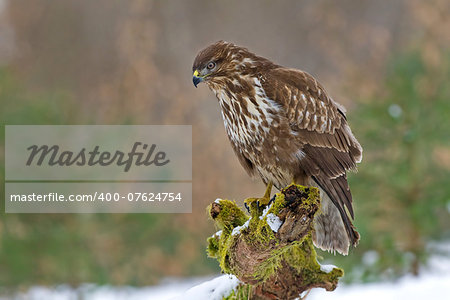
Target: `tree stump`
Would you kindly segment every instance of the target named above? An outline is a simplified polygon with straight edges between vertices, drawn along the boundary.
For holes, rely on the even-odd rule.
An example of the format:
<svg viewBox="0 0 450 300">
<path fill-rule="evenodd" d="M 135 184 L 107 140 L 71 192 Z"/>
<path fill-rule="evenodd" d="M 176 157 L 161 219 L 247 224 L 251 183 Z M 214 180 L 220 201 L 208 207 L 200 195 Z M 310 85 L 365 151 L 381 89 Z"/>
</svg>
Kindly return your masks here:
<svg viewBox="0 0 450 300">
<path fill-rule="evenodd" d="M 208 246 L 207 251 L 209 256 L 217 259 L 223 272 L 234 275 L 244 284 L 232 295 L 240 295 L 246 299 L 293 299 L 298 298 L 300 294 L 312 288 L 319 287 L 331 291 L 336 288 L 339 278 L 343 276 L 343 270 L 333 266 L 322 266 L 318 263 L 316 253 L 312 241 L 313 220 L 315 215 L 320 208 L 320 194 L 317 188 L 292 184 L 275 195 L 273 202 L 266 207 L 259 207 L 255 201 L 249 208 L 250 216 L 240 209 L 234 201 L 218 199 L 208 207 L 210 215 L 220 230 L 208 239 Z M 241 299 L 235 296 L 225 299 Z"/>
</svg>

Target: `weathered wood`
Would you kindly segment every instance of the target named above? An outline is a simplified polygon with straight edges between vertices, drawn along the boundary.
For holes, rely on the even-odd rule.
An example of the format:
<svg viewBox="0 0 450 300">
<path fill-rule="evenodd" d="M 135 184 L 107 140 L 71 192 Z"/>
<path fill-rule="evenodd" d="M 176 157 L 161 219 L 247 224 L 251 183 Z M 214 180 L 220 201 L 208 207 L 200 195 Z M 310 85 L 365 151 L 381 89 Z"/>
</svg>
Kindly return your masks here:
<svg viewBox="0 0 450 300">
<path fill-rule="evenodd" d="M 223 271 L 236 276 L 245 284 L 251 285 L 250 299 L 297 299 L 301 293 L 315 287 L 320 287 L 330 291 L 335 290 L 339 277 L 343 276 L 343 271 L 337 267 L 325 271 L 317 261 L 316 253 L 312 243 L 312 225 L 315 215 L 320 208 L 320 192 L 315 188 L 296 185 L 292 184 L 274 196 L 274 201 L 267 207 L 259 207 L 256 201 L 249 206 L 251 217 L 247 216 L 233 201 L 225 200 L 220 200 L 210 205 L 209 210 L 211 216 L 222 231 L 209 239 L 208 254 L 212 257 L 217 258 Z"/>
</svg>

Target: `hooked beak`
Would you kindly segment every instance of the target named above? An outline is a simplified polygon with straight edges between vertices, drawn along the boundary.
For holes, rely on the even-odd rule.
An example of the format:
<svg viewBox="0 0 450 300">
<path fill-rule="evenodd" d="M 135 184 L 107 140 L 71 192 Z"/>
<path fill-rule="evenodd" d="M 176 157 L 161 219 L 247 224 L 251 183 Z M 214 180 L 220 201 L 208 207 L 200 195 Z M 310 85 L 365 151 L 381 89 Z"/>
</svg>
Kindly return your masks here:
<svg viewBox="0 0 450 300">
<path fill-rule="evenodd" d="M 193 83 L 195 87 L 204 80 L 203 77 L 201 77 L 198 71 L 199 70 L 195 70 L 193 74 Z"/>
</svg>

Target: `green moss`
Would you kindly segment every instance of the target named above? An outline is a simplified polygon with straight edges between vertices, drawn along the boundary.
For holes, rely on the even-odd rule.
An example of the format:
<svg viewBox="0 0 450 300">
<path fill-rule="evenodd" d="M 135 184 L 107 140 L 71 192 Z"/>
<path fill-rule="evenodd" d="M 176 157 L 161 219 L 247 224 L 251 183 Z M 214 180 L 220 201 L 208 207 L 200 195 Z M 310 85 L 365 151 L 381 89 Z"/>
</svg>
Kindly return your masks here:
<svg viewBox="0 0 450 300">
<path fill-rule="evenodd" d="M 219 236 L 218 238 L 215 234 L 214 236 L 208 238 L 207 240 L 208 244 L 207 251 L 208 256 L 211 257 L 215 258 L 219 249 Z"/>
<path fill-rule="evenodd" d="M 250 285 L 242 284 L 236 288 L 236 289 L 231 292 L 231 294 L 223 298 L 223 300 L 246 300 L 250 299 L 251 287 Z"/>
<path fill-rule="evenodd" d="M 219 252 L 217 252 L 216 258 L 218 259 L 220 267 L 224 273 L 233 274 L 233 271 L 229 265 L 229 259 L 228 261 L 230 251 L 236 240 L 237 236 L 234 236 L 230 234 L 230 235 L 226 236 L 222 236 L 220 240 L 222 242 L 219 248 Z"/>
<path fill-rule="evenodd" d="M 311 235 L 307 235 L 303 240 L 294 242 L 286 246 L 273 251 L 269 258 L 260 264 L 254 275 L 255 278 L 263 282 L 276 273 L 277 269 L 281 266 L 281 262 L 284 261 L 290 266 L 296 269 L 305 284 L 310 284 L 324 282 L 333 282 L 344 275 L 343 269 L 335 268 L 329 273 L 323 272 L 317 260 L 317 255 L 313 245 Z"/>
<path fill-rule="evenodd" d="M 268 212 L 268 213 L 272 213 L 276 215 L 280 212 L 281 209 L 285 207 L 285 196 L 284 194 L 280 192 L 275 195 L 275 199 Z"/>
<path fill-rule="evenodd" d="M 302 202 L 301 206 L 307 210 L 311 210 L 313 206 L 320 206 L 320 192 L 318 188 L 314 187 L 308 187 L 296 184 L 292 184 L 283 189 L 284 192 L 292 186 L 295 186 L 301 194 L 308 196 L 302 198 Z M 276 215 L 279 213 L 281 209 L 285 207 L 286 203 L 285 196 L 283 193 L 277 193 L 274 203 L 270 209 L 268 213 L 273 213 Z"/>
<path fill-rule="evenodd" d="M 250 202 L 251 219 L 238 207 L 234 201 L 226 200 L 215 202 L 220 205 L 220 210 L 214 219 L 219 229 L 222 229 L 222 233 L 208 238 L 208 245 L 207 252 L 209 256 L 217 259 L 223 272 L 233 274 L 240 278 L 242 274 L 232 268 L 229 263 L 230 254 L 238 238 L 244 238 L 246 243 L 257 249 L 265 250 L 279 244 L 275 234 L 267 223 L 267 214 L 272 213 L 277 216 L 285 206 L 290 204 L 282 192 L 275 194 L 274 201 L 263 217 L 264 208 L 258 207 L 257 202 Z M 311 232 L 301 240 L 293 242 L 272 251 L 268 259 L 264 260 L 256 269 L 252 277 L 262 283 L 276 273 L 283 261 L 294 269 L 305 283 L 337 282 L 338 278 L 344 275 L 341 269 L 335 268 L 329 273 L 323 272 L 317 260 L 317 255 L 312 242 Z M 299 210 L 315 211 L 320 204 L 320 194 L 318 188 L 295 185 L 299 192 L 303 195 Z M 225 299 L 247 299 L 251 286 L 241 285 L 244 290 L 236 290 Z M 241 228 L 241 234 L 232 235 L 233 229 L 242 225 L 249 220 L 247 229 Z M 245 274 L 247 278 L 249 274 Z"/>
<path fill-rule="evenodd" d="M 342 269 L 334 269 L 331 273 L 326 273 L 320 270 L 320 266 L 317 260 L 317 255 L 313 246 L 311 234 L 307 234 L 302 240 L 294 242 L 281 248 L 274 250 L 269 258 L 261 264 L 255 273 L 253 277 L 264 281 L 274 274 L 280 266 L 282 261 L 287 262 L 290 266 L 295 268 L 298 272 L 302 274 L 302 278 L 308 279 L 311 283 L 316 282 L 321 282 L 326 278 L 339 277 L 343 275 Z M 318 189 L 313 187 L 307 187 L 299 185 L 295 185 L 300 192 L 308 196 L 302 199 L 301 208 L 311 212 L 314 206 L 320 206 L 320 193 Z M 254 236 L 257 240 L 265 240 L 269 237 L 275 237 L 267 224 L 266 216 L 257 224 Z M 272 213 L 278 215 L 286 205 L 285 195 L 282 193 L 277 193 L 274 202 L 267 213 Z M 260 228 L 268 229 L 270 233 L 263 232 Z M 289 185 L 286 189 L 290 187 Z"/>
<path fill-rule="evenodd" d="M 301 243 L 295 242 L 284 254 L 283 258 L 289 265 L 293 267 L 301 274 L 303 279 L 305 283 L 332 282 L 338 278 L 343 276 L 343 269 L 335 268 L 329 273 L 322 271 L 317 259 L 317 255 L 314 247 L 312 241 L 311 235 L 309 233 L 304 239 Z"/>
<path fill-rule="evenodd" d="M 249 218 L 237 205 L 234 201 L 223 199 L 216 202 L 214 202 L 220 205 L 220 212 L 214 219 L 217 226 L 225 232 L 230 233 L 234 228 L 238 226 L 242 226 Z M 206 210 L 211 211 L 211 205 Z"/>
<path fill-rule="evenodd" d="M 244 236 L 246 242 L 255 246 L 265 247 L 272 241 L 276 242 L 275 236 L 269 225 L 268 226 L 266 216 L 262 220 L 258 217 L 259 218 L 254 218 L 250 219 L 249 228 L 249 234 Z"/>
<path fill-rule="evenodd" d="M 217 227 L 222 230 L 220 237 L 217 235 L 208 238 L 208 243 L 207 252 L 208 256 L 217 259 L 221 268 L 224 273 L 232 274 L 232 271 L 228 263 L 229 252 L 236 240 L 237 235 L 232 235 L 232 230 L 237 227 L 243 225 L 249 218 L 237 205 L 234 201 L 224 199 L 216 202 L 220 207 L 220 211 L 214 218 Z M 210 205 L 207 210 L 211 212 L 212 205 Z"/>
</svg>

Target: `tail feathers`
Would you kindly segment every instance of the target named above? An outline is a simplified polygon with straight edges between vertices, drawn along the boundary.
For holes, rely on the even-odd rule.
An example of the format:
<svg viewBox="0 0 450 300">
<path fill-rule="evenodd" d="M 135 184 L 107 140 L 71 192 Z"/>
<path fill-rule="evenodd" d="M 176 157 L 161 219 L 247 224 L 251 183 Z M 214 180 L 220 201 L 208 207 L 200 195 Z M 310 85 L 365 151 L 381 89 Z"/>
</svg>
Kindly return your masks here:
<svg viewBox="0 0 450 300">
<path fill-rule="evenodd" d="M 321 194 L 322 201 L 321 206 L 321 210 L 314 220 L 314 226 L 315 232 L 313 237 L 313 241 L 316 246 L 327 251 L 336 251 L 347 256 L 349 245 L 356 246 L 360 238 L 359 234 L 353 225 L 350 217 L 345 208 L 345 205 L 352 216 L 353 214 L 351 207 L 351 196 L 346 179 L 342 176 L 335 179 L 324 178 L 318 179 L 313 177 L 312 185 L 319 187 Z"/>
</svg>

